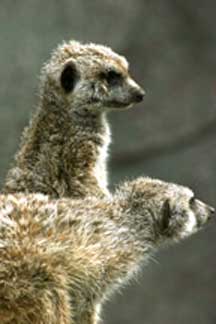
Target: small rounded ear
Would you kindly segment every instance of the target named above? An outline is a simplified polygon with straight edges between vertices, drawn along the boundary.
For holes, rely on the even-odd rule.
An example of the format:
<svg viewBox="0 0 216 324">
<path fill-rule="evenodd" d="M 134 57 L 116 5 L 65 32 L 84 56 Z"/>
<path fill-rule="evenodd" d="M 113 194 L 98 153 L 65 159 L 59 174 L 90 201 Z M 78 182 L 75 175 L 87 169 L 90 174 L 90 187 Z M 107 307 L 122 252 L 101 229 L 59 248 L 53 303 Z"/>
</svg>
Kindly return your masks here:
<svg viewBox="0 0 216 324">
<path fill-rule="evenodd" d="M 73 62 L 69 62 L 64 66 L 60 79 L 61 85 L 65 92 L 68 93 L 72 92 L 79 77 L 79 75 L 76 67 L 74 63 Z"/>
<path fill-rule="evenodd" d="M 168 229 L 170 217 L 171 217 L 171 211 L 169 199 L 166 199 L 164 203 L 162 209 L 162 221 L 161 223 L 162 231 L 166 231 Z"/>
</svg>

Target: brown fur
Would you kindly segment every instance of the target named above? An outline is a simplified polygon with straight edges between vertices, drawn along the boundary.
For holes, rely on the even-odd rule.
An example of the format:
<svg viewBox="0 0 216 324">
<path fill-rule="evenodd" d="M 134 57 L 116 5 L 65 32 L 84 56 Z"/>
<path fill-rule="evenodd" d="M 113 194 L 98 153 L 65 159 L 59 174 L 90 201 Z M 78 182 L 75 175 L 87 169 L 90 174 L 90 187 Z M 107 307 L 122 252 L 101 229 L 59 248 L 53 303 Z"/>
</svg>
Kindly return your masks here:
<svg viewBox="0 0 216 324">
<path fill-rule="evenodd" d="M 84 197 L 89 194 L 103 196 L 108 194 L 106 165 L 107 151 L 110 141 L 110 130 L 106 118 L 106 112 L 119 108 L 124 109 L 142 100 L 144 92 L 130 77 L 128 71 L 128 64 L 125 58 L 115 53 L 108 47 L 92 44 L 83 44 L 72 41 L 60 46 L 55 50 L 49 61 L 42 70 L 40 85 L 40 98 L 38 106 L 29 126 L 24 132 L 20 148 L 16 156 L 14 165 L 8 173 L 3 191 L 7 193 L 23 192 L 28 193 L 39 192 L 55 197 Z M 110 76 L 110 72 L 115 74 Z"/>
<path fill-rule="evenodd" d="M 152 253 L 165 244 L 177 241 L 195 232 L 208 220 L 213 209 L 194 198 L 191 190 L 180 186 L 146 178 L 140 178 L 133 181 L 124 183 L 112 197 L 100 199 L 96 197 L 91 197 L 79 200 L 63 199 L 53 200 L 47 196 L 40 194 L 25 195 L 21 194 L 11 195 L 0 195 L 0 319 L 2 324 L 93 324 L 98 323 L 99 307 L 110 294 L 134 275 L 143 263 L 147 261 Z M 192 227 L 190 220 L 194 218 L 195 222 Z"/>
</svg>

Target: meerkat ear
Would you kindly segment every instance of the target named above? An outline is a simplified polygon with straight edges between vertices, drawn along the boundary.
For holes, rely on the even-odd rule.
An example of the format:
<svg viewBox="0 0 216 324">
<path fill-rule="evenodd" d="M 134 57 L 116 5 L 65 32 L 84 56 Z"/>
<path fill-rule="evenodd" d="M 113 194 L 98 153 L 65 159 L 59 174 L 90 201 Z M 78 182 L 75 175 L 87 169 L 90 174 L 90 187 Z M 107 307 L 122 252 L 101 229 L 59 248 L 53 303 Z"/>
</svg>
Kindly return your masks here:
<svg viewBox="0 0 216 324">
<path fill-rule="evenodd" d="M 168 228 L 171 215 L 171 211 L 169 199 L 166 199 L 164 203 L 162 209 L 162 220 L 161 225 L 162 231 L 166 231 Z"/>
<path fill-rule="evenodd" d="M 79 77 L 79 75 L 76 67 L 74 63 L 70 61 L 64 66 L 60 79 L 61 85 L 65 92 L 68 93 L 72 92 Z"/>
</svg>

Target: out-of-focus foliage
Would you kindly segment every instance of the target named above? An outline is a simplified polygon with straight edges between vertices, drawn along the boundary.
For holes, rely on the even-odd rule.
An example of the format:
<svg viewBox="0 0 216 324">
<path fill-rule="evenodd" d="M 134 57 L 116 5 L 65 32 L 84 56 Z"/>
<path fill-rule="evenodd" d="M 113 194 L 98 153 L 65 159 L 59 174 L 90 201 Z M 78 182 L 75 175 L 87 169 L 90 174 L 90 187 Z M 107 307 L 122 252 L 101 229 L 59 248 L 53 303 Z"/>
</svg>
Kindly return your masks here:
<svg viewBox="0 0 216 324">
<path fill-rule="evenodd" d="M 137 107 L 126 112 L 113 113 L 111 117 L 113 132 L 112 158 L 110 162 L 110 173 L 113 184 L 125 178 L 146 174 L 191 186 L 200 198 L 216 206 L 216 106 L 215 102 L 216 88 L 216 22 L 215 18 L 216 4 L 212 1 L 190 0 L 186 1 L 104 0 L 19 1 L 13 0 L 0 0 L 0 38 L 1 42 L 0 61 L 1 78 L 0 95 L 0 182 L 1 184 L 17 147 L 22 130 L 38 100 L 36 95 L 40 68 L 52 49 L 63 40 L 74 39 L 104 43 L 126 56 L 131 64 L 131 72 L 137 81 L 144 86 L 147 94 L 144 102 Z M 106 323 L 120 323 L 213 324 L 216 320 L 215 300 L 216 282 L 216 261 L 215 257 L 216 231 L 214 222 L 210 227 L 181 245 L 163 252 L 157 258 L 160 263 L 154 263 L 145 270 L 138 282 L 125 290 L 123 296 L 119 296 L 106 307 Z"/>
</svg>

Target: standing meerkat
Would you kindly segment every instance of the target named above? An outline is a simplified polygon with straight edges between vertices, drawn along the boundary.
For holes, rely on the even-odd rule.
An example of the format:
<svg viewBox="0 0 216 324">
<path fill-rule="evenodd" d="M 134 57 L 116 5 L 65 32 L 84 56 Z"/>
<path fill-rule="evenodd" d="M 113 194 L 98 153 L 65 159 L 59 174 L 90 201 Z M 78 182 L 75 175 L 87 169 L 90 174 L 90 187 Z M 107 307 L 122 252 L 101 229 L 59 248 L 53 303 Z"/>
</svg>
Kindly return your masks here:
<svg viewBox="0 0 216 324">
<path fill-rule="evenodd" d="M 100 195 L 108 195 L 107 180 L 107 169 L 106 164 L 108 147 L 110 143 L 110 130 L 106 117 L 106 113 L 112 110 L 125 109 L 143 100 L 144 92 L 129 75 L 128 64 L 125 58 L 113 52 L 109 47 L 93 44 L 82 44 L 73 40 L 58 47 L 54 52 L 50 60 L 43 68 L 40 81 L 40 98 L 37 110 L 23 136 L 20 149 L 16 156 L 14 165 L 8 173 L 3 191 L 5 193 L 23 192 L 28 193 L 39 192 L 55 197 L 84 197 L 89 194 Z"/>
<path fill-rule="evenodd" d="M 99 320 L 100 307 L 110 294 L 131 278 L 156 250 L 167 244 L 179 241 L 195 232 L 203 226 L 214 212 L 213 208 L 196 199 L 190 189 L 173 184 L 147 178 L 140 178 L 134 181 L 123 183 L 112 197 L 99 198 L 95 197 L 73 200 L 66 198 L 53 200 L 46 195 L 38 194 L 25 195 L 21 194 L 9 195 L 0 195 L 0 310 L 0 324 L 96 324 Z"/>
</svg>

